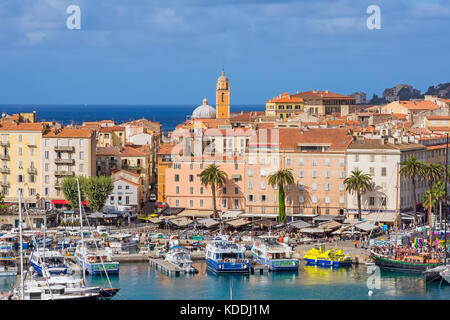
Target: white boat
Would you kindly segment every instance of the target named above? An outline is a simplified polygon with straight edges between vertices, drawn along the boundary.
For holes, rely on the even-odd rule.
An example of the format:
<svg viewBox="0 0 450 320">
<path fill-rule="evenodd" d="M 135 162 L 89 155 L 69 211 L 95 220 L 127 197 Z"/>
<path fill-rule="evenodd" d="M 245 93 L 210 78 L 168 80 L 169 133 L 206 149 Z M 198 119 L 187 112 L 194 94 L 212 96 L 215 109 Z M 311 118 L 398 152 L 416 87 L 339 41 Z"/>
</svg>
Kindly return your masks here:
<svg viewBox="0 0 450 320">
<path fill-rule="evenodd" d="M 109 236 L 110 240 L 109 242 L 109 246 L 112 250 L 114 253 L 119 254 L 124 252 L 128 252 L 131 250 L 136 250 L 139 242 L 139 238 L 138 240 L 134 235 L 126 233 L 128 234 L 114 234 Z"/>
<path fill-rule="evenodd" d="M 450 270 L 449 266 L 446 266 L 444 270 L 440 272 L 441 277 L 448 283 L 450 284 Z"/>
<path fill-rule="evenodd" d="M 220 273 L 234 272 L 237 273 L 246 273 L 250 271 L 250 265 L 248 259 L 245 259 L 245 254 L 246 248 L 242 246 L 227 240 L 222 237 L 218 237 L 207 244 L 206 247 L 205 256 L 207 268 L 215 272 Z"/>
<path fill-rule="evenodd" d="M 83 261 L 85 270 L 89 274 L 103 274 L 104 272 L 108 272 L 108 274 L 115 274 L 119 273 L 119 262 L 113 261 L 111 256 L 111 252 L 105 248 L 100 239 L 85 239 L 84 242 L 85 246 L 83 247 L 81 240 L 78 243 L 75 253 L 77 264 L 81 267 L 83 267 Z"/>
<path fill-rule="evenodd" d="M 268 266 L 269 271 L 298 271 L 299 261 L 298 259 L 292 259 L 292 251 L 291 247 L 284 243 L 278 242 L 278 238 L 275 236 L 261 236 L 256 239 L 253 245 L 251 250 L 254 260 L 259 264 Z"/>
<path fill-rule="evenodd" d="M 65 257 L 60 251 L 40 248 L 39 248 L 32 251 L 30 258 L 30 263 L 33 268 L 38 274 L 42 275 L 43 265 L 44 263 L 48 273 L 52 275 L 57 274 L 63 274 L 72 273 L 72 271 L 65 261 Z"/>
<path fill-rule="evenodd" d="M 169 249 L 165 256 L 165 260 L 170 262 L 176 265 L 186 271 L 186 273 L 196 273 L 199 271 L 192 266 L 192 262 L 188 249 L 184 248 L 180 246 L 174 246 Z"/>
</svg>

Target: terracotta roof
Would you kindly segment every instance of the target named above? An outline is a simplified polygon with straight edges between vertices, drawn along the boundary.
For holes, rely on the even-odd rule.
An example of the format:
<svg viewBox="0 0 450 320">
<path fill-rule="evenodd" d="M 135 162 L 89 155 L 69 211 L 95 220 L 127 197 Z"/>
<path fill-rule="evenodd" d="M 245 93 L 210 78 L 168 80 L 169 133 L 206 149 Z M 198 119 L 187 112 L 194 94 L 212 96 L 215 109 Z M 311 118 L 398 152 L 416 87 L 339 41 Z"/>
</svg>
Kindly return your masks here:
<svg viewBox="0 0 450 320">
<path fill-rule="evenodd" d="M 43 131 L 45 127 L 44 123 L 40 122 L 35 122 L 37 123 L 2 123 L 0 126 L 0 130 L 3 131 Z"/>
<path fill-rule="evenodd" d="M 432 110 L 439 109 L 440 107 L 430 101 L 399 101 L 399 104 L 404 107 L 411 110 Z"/>
<path fill-rule="evenodd" d="M 120 156 L 130 157 L 137 156 L 146 156 L 150 155 L 146 152 L 143 151 L 139 148 L 135 148 L 127 146 L 123 147 L 122 147 L 120 152 Z"/>
<path fill-rule="evenodd" d="M 136 177 L 140 177 L 140 174 L 124 169 L 120 169 L 114 168 L 112 169 L 111 170 L 111 175 L 115 174 L 121 171 L 122 171 L 128 174 L 132 175 Z"/>
<path fill-rule="evenodd" d="M 141 186 L 140 185 L 129 180 L 123 178 L 120 178 L 116 179 L 112 182 L 115 182 L 121 180 L 129 184 L 133 185 L 137 187 Z"/>
<path fill-rule="evenodd" d="M 450 116 L 446 116 L 444 115 L 442 116 L 426 116 L 426 119 L 429 120 L 450 120 Z"/>
<path fill-rule="evenodd" d="M 365 149 L 363 150 L 370 149 L 407 149 L 424 148 L 424 146 L 420 144 L 412 143 L 404 143 L 394 144 L 387 142 L 382 143 L 382 139 L 365 139 L 363 140 L 357 140 L 352 142 L 348 148 L 349 150 L 356 149 Z"/>
<path fill-rule="evenodd" d="M 357 100 L 353 97 L 347 96 L 336 93 L 335 93 L 328 91 L 322 91 L 310 90 L 312 91 L 307 91 L 291 95 L 294 97 L 299 97 L 305 99 L 344 99 Z"/>
<path fill-rule="evenodd" d="M 49 138 L 55 137 L 56 138 L 89 138 L 93 135 L 93 131 L 89 129 L 76 129 L 64 128 L 62 129 L 54 129 L 48 130 L 44 133 L 44 137 Z"/>
<path fill-rule="evenodd" d="M 429 127 L 427 128 L 431 131 L 450 131 L 450 125 L 446 125 L 448 126 L 437 126 Z"/>
<path fill-rule="evenodd" d="M 303 103 L 303 99 L 292 95 L 292 96 L 288 93 L 282 93 L 281 95 L 272 99 L 267 101 L 267 103 Z"/>
<path fill-rule="evenodd" d="M 96 150 L 96 154 L 100 156 L 111 156 L 109 155 L 119 156 L 120 154 L 120 147 L 97 147 Z"/>
<path fill-rule="evenodd" d="M 121 131 L 125 131 L 125 127 L 119 126 L 113 126 L 111 127 L 101 127 L 99 128 L 99 132 L 106 132 Z"/>
<path fill-rule="evenodd" d="M 170 154 L 172 153 L 172 149 L 176 146 L 174 144 L 170 144 L 164 143 L 166 144 L 161 144 L 159 149 L 158 154 L 164 155 L 165 154 Z"/>
</svg>

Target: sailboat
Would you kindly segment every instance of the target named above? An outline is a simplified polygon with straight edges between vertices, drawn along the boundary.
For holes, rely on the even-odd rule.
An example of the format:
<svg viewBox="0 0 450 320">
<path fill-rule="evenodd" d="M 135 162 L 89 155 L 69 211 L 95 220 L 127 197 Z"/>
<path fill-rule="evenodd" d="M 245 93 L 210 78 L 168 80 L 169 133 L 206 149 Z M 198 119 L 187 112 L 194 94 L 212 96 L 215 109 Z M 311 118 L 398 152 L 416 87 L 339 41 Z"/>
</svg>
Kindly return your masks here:
<svg viewBox="0 0 450 320">
<path fill-rule="evenodd" d="M 398 224 L 398 203 L 399 181 L 399 163 L 397 163 L 397 175 L 396 198 L 395 236 L 394 248 L 390 249 L 385 252 L 378 252 L 372 249 L 371 252 L 371 257 L 374 261 L 375 265 L 383 269 L 412 272 L 418 272 L 420 273 L 439 266 L 443 264 L 442 260 L 438 257 L 434 257 L 430 252 L 416 252 L 415 250 L 406 248 L 399 247 L 397 242 Z M 431 212 L 430 215 L 430 244 L 431 242 L 431 237 L 432 233 L 431 226 Z"/>
</svg>

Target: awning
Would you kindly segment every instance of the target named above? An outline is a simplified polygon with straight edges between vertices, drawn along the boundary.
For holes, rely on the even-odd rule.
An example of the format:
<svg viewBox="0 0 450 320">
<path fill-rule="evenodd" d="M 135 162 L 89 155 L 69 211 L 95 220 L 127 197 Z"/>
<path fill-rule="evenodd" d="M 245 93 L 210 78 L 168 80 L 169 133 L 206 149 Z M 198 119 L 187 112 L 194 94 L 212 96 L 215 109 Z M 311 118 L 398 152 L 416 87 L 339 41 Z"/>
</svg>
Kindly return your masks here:
<svg viewBox="0 0 450 320">
<path fill-rule="evenodd" d="M 207 228 L 211 228 L 216 226 L 220 223 L 216 220 L 211 218 L 207 218 L 205 219 L 201 219 L 197 221 L 198 223 L 199 224 Z"/>
<path fill-rule="evenodd" d="M 355 229 L 356 228 L 366 232 L 370 232 L 370 231 L 378 229 L 379 227 L 370 222 L 365 221 L 365 222 L 360 223 L 355 225 Z"/>
<path fill-rule="evenodd" d="M 304 228 L 300 230 L 302 231 L 300 232 L 305 233 L 325 233 L 325 230 L 321 228 Z"/>
<path fill-rule="evenodd" d="M 254 227 L 261 227 L 261 224 L 264 227 L 272 227 L 277 225 L 278 223 L 276 221 L 269 219 L 265 219 L 263 220 L 255 221 L 253 224 Z"/>
<path fill-rule="evenodd" d="M 366 221 L 380 222 L 387 223 L 385 222 L 391 223 L 395 222 L 395 212 L 381 212 L 377 213 L 373 213 L 369 214 L 363 218 L 365 222 Z"/>
<path fill-rule="evenodd" d="M 350 219 L 348 218 L 344 220 L 344 224 L 348 224 L 352 225 L 360 223 L 361 221 L 357 219 Z"/>
<path fill-rule="evenodd" d="M 328 221 L 333 220 L 338 221 L 342 221 L 346 218 L 343 216 L 338 216 L 324 215 L 320 215 L 313 218 L 313 221 L 317 222 L 318 221 Z"/>
<path fill-rule="evenodd" d="M 248 213 L 244 213 L 239 216 L 241 217 L 254 217 L 271 218 L 277 218 L 278 216 L 278 214 L 258 214 Z"/>
<path fill-rule="evenodd" d="M 325 230 L 329 231 L 337 229 L 342 226 L 342 224 L 336 221 L 332 220 L 330 221 L 324 222 L 320 224 L 320 228 L 325 229 Z"/>
<path fill-rule="evenodd" d="M 105 216 L 105 214 L 101 212 L 93 212 L 95 213 L 91 213 L 86 216 L 89 218 L 94 218 L 92 219 L 100 218 L 104 218 Z"/>
<path fill-rule="evenodd" d="M 148 220 L 148 221 L 155 224 L 159 224 L 159 223 L 163 222 L 163 220 L 157 217 L 154 217 Z"/>
<path fill-rule="evenodd" d="M 187 209 L 177 215 L 179 217 L 204 217 L 202 218 L 211 217 L 214 213 L 214 211 L 212 210 L 197 210 Z"/>
<path fill-rule="evenodd" d="M 229 221 L 225 222 L 225 223 L 234 227 L 238 227 L 250 224 L 252 222 L 245 218 L 240 218 L 238 219 Z"/>
<path fill-rule="evenodd" d="M 193 222 L 192 220 L 187 218 L 188 217 L 177 217 L 179 218 L 170 219 L 169 222 L 170 223 L 175 225 L 179 227 L 183 227 L 187 226 Z"/>
<path fill-rule="evenodd" d="M 168 207 L 164 209 L 160 212 L 160 214 L 165 216 L 176 215 L 183 211 L 185 209 L 183 208 Z"/>
<path fill-rule="evenodd" d="M 60 204 L 69 205 L 69 202 L 66 200 L 59 200 L 55 199 L 50 201 L 52 202 L 50 203 L 56 204 Z M 87 205 L 88 203 L 87 201 L 83 201 L 82 204 L 83 205 Z"/>
<path fill-rule="evenodd" d="M 236 218 L 242 214 L 244 212 L 241 210 L 230 210 L 221 215 L 221 218 L 224 219 Z"/>
<path fill-rule="evenodd" d="M 240 179 L 241 177 L 241 175 L 239 174 L 232 174 L 231 178 L 234 179 Z"/>
<path fill-rule="evenodd" d="M 311 226 L 311 224 L 306 222 L 302 220 L 298 220 L 293 222 L 288 224 L 288 225 L 293 227 L 297 229 L 299 229 L 306 228 Z"/>
</svg>

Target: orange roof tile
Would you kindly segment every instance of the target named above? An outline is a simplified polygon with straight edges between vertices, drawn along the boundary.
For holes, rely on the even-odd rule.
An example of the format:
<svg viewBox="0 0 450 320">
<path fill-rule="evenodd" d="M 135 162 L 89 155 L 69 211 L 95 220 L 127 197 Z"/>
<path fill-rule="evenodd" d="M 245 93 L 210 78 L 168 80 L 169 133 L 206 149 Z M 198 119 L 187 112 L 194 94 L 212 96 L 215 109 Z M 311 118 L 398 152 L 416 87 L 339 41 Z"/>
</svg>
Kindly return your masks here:
<svg viewBox="0 0 450 320">
<path fill-rule="evenodd" d="M 328 91 L 322 91 L 310 90 L 312 91 L 307 91 L 299 93 L 292 95 L 292 96 L 309 99 L 319 99 L 317 98 L 326 99 L 340 99 L 353 100 L 357 100 L 353 97 L 347 96 L 336 93 L 335 93 Z"/>
<path fill-rule="evenodd" d="M 74 129 L 64 128 L 62 129 L 54 129 L 48 130 L 44 133 L 44 137 L 49 138 L 55 137 L 56 138 L 89 138 L 93 135 L 93 131 L 89 129 Z"/>
<path fill-rule="evenodd" d="M 125 131 L 125 127 L 119 126 L 114 126 L 110 127 L 100 127 L 99 132 L 106 132 L 121 131 Z"/>
<path fill-rule="evenodd" d="M 440 115 L 442 116 L 426 116 L 426 119 L 431 120 L 450 120 L 450 116 Z"/>
<path fill-rule="evenodd" d="M 3 131 L 43 131 L 45 127 L 46 127 L 44 123 L 40 122 L 32 123 L 27 123 L 23 122 L 25 123 L 4 123 L 0 125 L 0 130 Z"/>
<path fill-rule="evenodd" d="M 399 104 L 404 107 L 411 110 L 432 110 L 439 109 L 440 107 L 432 102 L 430 101 L 399 101 Z"/>
</svg>

